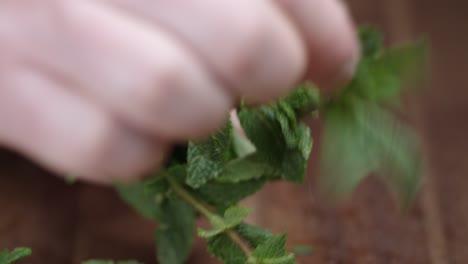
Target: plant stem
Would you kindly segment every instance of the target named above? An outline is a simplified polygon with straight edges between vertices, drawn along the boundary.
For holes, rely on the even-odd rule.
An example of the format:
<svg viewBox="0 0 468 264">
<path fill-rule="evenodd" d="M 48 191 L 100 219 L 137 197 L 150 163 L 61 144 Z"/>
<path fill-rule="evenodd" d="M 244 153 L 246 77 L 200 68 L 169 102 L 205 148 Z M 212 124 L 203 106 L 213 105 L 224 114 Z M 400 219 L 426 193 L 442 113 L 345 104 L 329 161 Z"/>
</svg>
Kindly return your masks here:
<svg viewBox="0 0 468 264">
<path fill-rule="evenodd" d="M 203 215 L 210 221 L 217 218 L 221 218 L 221 217 L 213 213 L 194 197 L 176 180 L 170 176 L 166 176 L 166 177 L 174 192 L 181 198 L 189 204 Z M 246 245 L 240 236 L 234 231 L 231 229 L 224 232 L 229 238 L 239 246 L 246 256 L 247 258 L 251 256 L 252 252 L 250 248 Z"/>
<path fill-rule="evenodd" d="M 217 216 L 207 209 L 204 205 L 199 202 L 177 182 L 178 181 L 169 176 L 166 177 L 172 188 L 175 193 L 202 214 L 209 220 L 210 220 L 216 217 Z"/>
<path fill-rule="evenodd" d="M 246 246 L 244 242 L 241 238 L 235 231 L 231 230 L 228 230 L 225 232 L 228 237 L 239 246 L 246 256 L 249 257 L 252 253 L 251 249 L 247 246 Z"/>
</svg>

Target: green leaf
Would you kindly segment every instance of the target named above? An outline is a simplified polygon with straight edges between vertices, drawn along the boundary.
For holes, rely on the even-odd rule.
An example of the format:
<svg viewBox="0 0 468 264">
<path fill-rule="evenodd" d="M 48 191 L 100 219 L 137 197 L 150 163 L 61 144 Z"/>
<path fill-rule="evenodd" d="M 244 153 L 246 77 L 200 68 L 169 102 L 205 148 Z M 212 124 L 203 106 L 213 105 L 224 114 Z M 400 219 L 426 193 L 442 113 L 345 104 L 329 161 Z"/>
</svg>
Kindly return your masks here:
<svg viewBox="0 0 468 264">
<path fill-rule="evenodd" d="M 266 182 L 266 180 L 262 178 L 258 179 L 234 183 L 210 182 L 198 189 L 193 190 L 194 194 L 196 195 L 204 201 L 209 204 L 215 206 L 222 211 L 227 208 L 238 203 L 238 202 L 246 197 L 251 195 L 260 189 Z"/>
<path fill-rule="evenodd" d="M 195 142 L 190 142 L 188 150 L 188 162 L 186 183 L 193 188 L 198 188 L 202 186 L 208 181 L 217 177 L 227 162 L 235 158 L 232 136 L 232 124 L 229 122 L 223 129 L 207 139 Z"/>
<path fill-rule="evenodd" d="M 189 256 L 192 248 L 195 217 L 195 212 L 188 204 L 178 199 L 166 199 L 162 204 L 158 213 L 159 227 L 156 233 L 157 247 L 157 255 L 159 263 L 164 264 L 181 264 L 185 262 Z"/>
<path fill-rule="evenodd" d="M 345 88 L 342 93 L 329 100 L 323 108 L 324 125 L 322 153 L 321 157 L 322 161 L 323 189 L 335 200 L 340 199 L 348 195 L 363 178 L 374 172 L 384 175 L 385 180 L 391 185 L 401 204 L 405 205 L 411 200 L 420 185 L 421 167 L 421 160 L 416 137 L 413 131 L 399 121 L 388 107 L 388 105 L 398 106 L 402 90 L 409 81 L 417 80 L 424 76 L 427 53 L 427 45 L 423 42 L 402 45 L 389 49 L 384 49 L 382 43 L 382 35 L 372 28 L 366 27 L 360 31 L 363 57 L 360 62 L 354 79 Z"/>
<path fill-rule="evenodd" d="M 224 264 L 246 264 L 247 259 L 240 247 L 227 237 L 227 236 L 223 234 L 212 238 L 208 239 L 208 249 L 209 253 L 223 261 Z"/>
<path fill-rule="evenodd" d="M 143 264 L 140 262 L 132 260 L 122 261 L 103 260 L 102 260 L 90 260 L 82 262 L 82 264 Z"/>
<path fill-rule="evenodd" d="M 242 108 L 239 113 L 239 118 L 242 126 L 247 135 L 257 148 L 257 152 L 250 157 L 250 160 L 260 164 L 264 164 L 271 168 L 271 173 L 270 178 L 280 178 L 295 182 L 301 182 L 305 174 L 306 165 L 312 146 L 312 141 L 309 128 L 298 122 L 294 108 L 287 101 L 281 101 L 275 104 L 253 108 Z"/>
<path fill-rule="evenodd" d="M 186 176 L 186 166 L 178 163 L 174 163 L 168 168 L 162 172 L 155 173 L 155 176 L 146 180 L 130 184 L 117 184 L 115 187 L 121 198 L 143 216 L 150 219 L 154 219 L 158 213 L 159 208 L 164 199 L 166 199 L 170 189 L 164 174 L 170 174 L 171 176 L 183 181 Z"/>
<path fill-rule="evenodd" d="M 358 121 L 362 124 L 373 124 L 372 127 L 367 126 L 368 134 L 375 142 L 380 149 L 380 153 L 382 158 L 380 165 L 380 174 L 387 182 L 396 194 L 396 197 L 402 206 L 407 206 L 414 198 L 421 185 L 422 179 L 422 156 L 419 147 L 419 140 L 414 131 L 396 119 L 391 112 L 371 106 L 362 107 L 361 111 L 365 112 L 368 116 L 360 115 Z"/>
<path fill-rule="evenodd" d="M 242 238 L 243 238 L 248 242 L 250 246 L 254 248 L 261 244 L 266 242 L 268 240 L 273 237 L 273 234 L 269 231 L 256 226 L 250 225 L 246 223 L 240 223 L 236 228 L 236 230 Z"/>
<path fill-rule="evenodd" d="M 297 256 L 308 256 L 313 254 L 314 252 L 314 247 L 305 245 L 300 245 L 298 246 L 294 246 L 291 251 Z"/>
<path fill-rule="evenodd" d="M 10 252 L 7 249 L 0 251 L 0 264 L 11 264 L 21 259 L 31 255 L 33 251 L 29 248 L 21 247 L 19 247 Z"/>
<path fill-rule="evenodd" d="M 211 223 L 214 229 L 207 231 L 208 230 L 199 229 L 198 234 L 201 237 L 208 238 L 213 237 L 222 233 L 229 229 L 233 228 L 240 224 L 251 212 L 251 210 L 245 207 L 239 206 L 232 206 L 227 209 L 224 214 L 224 217 L 222 218 L 212 220 Z"/>
<path fill-rule="evenodd" d="M 312 144 L 310 135 L 309 130 L 305 125 L 299 124 L 295 114 L 290 106 L 283 102 L 279 102 L 277 106 L 273 108 L 273 113 L 274 117 L 279 123 L 286 145 L 288 149 L 294 150 L 298 149 L 305 158 L 308 158 L 312 147 Z"/>
<path fill-rule="evenodd" d="M 159 210 L 159 207 L 166 197 L 168 192 L 169 192 L 169 185 L 165 177 L 161 176 L 157 176 L 152 179 L 148 180 L 144 183 L 143 190 L 144 196 L 152 198 L 153 202 L 153 206 L 154 216 L 157 214 L 157 210 Z"/>
<path fill-rule="evenodd" d="M 281 235 L 279 236 L 274 236 L 270 238 L 263 243 L 256 247 L 252 255 L 258 259 L 267 258 L 281 257 L 287 254 L 285 247 L 286 239 L 286 235 Z"/>
<path fill-rule="evenodd" d="M 148 195 L 145 191 L 145 187 L 147 182 L 142 181 L 131 184 L 119 184 L 115 186 L 115 188 L 122 199 L 139 213 L 143 216 L 150 219 L 154 219 L 158 210 L 158 206 L 155 200 L 155 196 Z"/>
<path fill-rule="evenodd" d="M 395 119 L 391 112 L 376 105 L 364 102 L 359 99 L 349 102 L 349 106 L 339 105 L 330 105 L 324 112 L 324 134 L 322 146 L 322 188 L 335 199 L 340 199 L 348 195 L 363 178 L 374 172 L 379 172 L 385 175 L 387 180 L 395 190 L 402 203 L 408 203 L 416 192 L 420 184 L 420 171 L 421 161 L 417 146 L 417 139 L 411 130 Z"/>
<path fill-rule="evenodd" d="M 403 85 L 408 82 L 420 81 L 426 77 L 427 73 L 428 58 L 429 50 L 427 42 L 424 40 L 418 40 L 420 41 L 402 44 L 391 48 L 385 51 L 378 59 L 379 67 L 386 68 L 390 73 L 399 78 Z"/>
<path fill-rule="evenodd" d="M 216 180 L 217 182 L 238 183 L 236 182 L 246 181 L 254 179 L 258 179 L 265 175 L 272 174 L 272 168 L 266 164 L 256 161 L 252 156 L 248 156 L 243 158 L 234 160 L 227 164 L 220 175 Z"/>
<path fill-rule="evenodd" d="M 256 247 L 252 254 L 251 259 L 250 257 L 248 263 L 271 264 L 295 264 L 296 262 L 293 253 L 288 253 L 285 249 L 286 235 L 282 235 L 280 236 L 274 236 L 270 238 L 263 243 Z"/>
<path fill-rule="evenodd" d="M 427 62 L 428 47 L 424 41 L 420 41 L 397 46 L 383 51 L 381 41 L 381 37 L 378 32 L 374 32 L 370 29 L 365 29 L 365 34 L 361 34 L 364 55 L 359 64 L 354 77 L 350 84 L 344 89 L 343 93 L 356 95 L 373 102 L 397 102 L 404 87 L 408 89 L 409 85 L 421 80 L 425 77 L 427 70 L 425 66 Z"/>
<path fill-rule="evenodd" d="M 180 164 L 175 164 L 166 169 L 165 171 L 158 173 L 159 174 L 151 179 L 145 181 L 144 186 L 144 194 L 149 197 L 152 197 L 155 204 L 155 214 L 157 215 L 160 207 L 164 200 L 173 196 L 169 183 L 166 176 L 171 175 L 169 176 L 181 182 L 185 181 L 186 175 L 186 165 Z"/>
<path fill-rule="evenodd" d="M 359 29 L 359 35 L 361 46 L 361 52 L 363 57 L 373 57 L 378 55 L 383 49 L 383 37 L 382 35 L 375 27 L 371 26 L 361 26 Z"/>
<path fill-rule="evenodd" d="M 318 110 L 320 99 L 320 94 L 318 88 L 309 82 L 307 82 L 298 86 L 286 97 L 282 101 L 290 107 L 292 108 L 296 116 L 300 118 L 301 117 L 306 116 L 310 114 L 316 110 Z"/>
<path fill-rule="evenodd" d="M 361 180 L 368 175 L 371 171 L 375 171 L 379 165 L 379 157 L 373 154 L 377 151 L 370 150 L 373 146 L 367 144 L 368 140 L 365 134 L 362 134 L 361 128 L 356 120 L 354 108 L 341 105 L 332 105 L 325 109 L 323 116 L 324 122 L 322 143 L 320 159 L 321 159 L 321 189 L 326 192 L 327 196 L 334 199 L 341 199 L 350 193 Z"/>
<path fill-rule="evenodd" d="M 239 224 L 250 214 L 252 210 L 248 208 L 241 206 L 232 206 L 225 211 L 224 215 L 224 219 L 225 227 L 228 229 L 233 228 Z"/>
</svg>

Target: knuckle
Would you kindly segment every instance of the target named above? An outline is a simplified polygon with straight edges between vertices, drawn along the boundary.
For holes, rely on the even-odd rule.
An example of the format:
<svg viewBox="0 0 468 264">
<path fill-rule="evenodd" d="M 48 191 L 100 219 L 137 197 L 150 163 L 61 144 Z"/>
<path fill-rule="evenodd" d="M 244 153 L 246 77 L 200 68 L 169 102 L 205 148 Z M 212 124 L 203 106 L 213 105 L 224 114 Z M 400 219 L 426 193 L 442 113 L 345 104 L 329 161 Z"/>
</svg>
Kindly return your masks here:
<svg viewBox="0 0 468 264">
<path fill-rule="evenodd" d="M 184 84 L 182 80 L 184 75 L 187 74 L 183 63 L 180 63 L 180 59 L 175 58 L 164 61 L 159 61 L 158 65 L 146 67 L 145 73 L 140 75 L 141 79 L 136 82 L 134 89 L 131 89 L 133 93 L 132 97 L 139 110 L 139 114 L 150 117 L 150 119 L 173 99 L 184 95 Z"/>
<path fill-rule="evenodd" d="M 234 31 L 235 33 L 233 37 L 236 39 L 232 52 L 228 58 L 227 64 L 229 68 L 228 70 L 237 78 L 244 76 L 253 70 L 256 65 L 257 56 L 256 55 L 265 43 L 264 43 L 267 27 L 265 17 L 260 12 L 256 12 L 254 11 L 243 14 L 240 21 L 238 21 L 237 27 Z"/>
</svg>

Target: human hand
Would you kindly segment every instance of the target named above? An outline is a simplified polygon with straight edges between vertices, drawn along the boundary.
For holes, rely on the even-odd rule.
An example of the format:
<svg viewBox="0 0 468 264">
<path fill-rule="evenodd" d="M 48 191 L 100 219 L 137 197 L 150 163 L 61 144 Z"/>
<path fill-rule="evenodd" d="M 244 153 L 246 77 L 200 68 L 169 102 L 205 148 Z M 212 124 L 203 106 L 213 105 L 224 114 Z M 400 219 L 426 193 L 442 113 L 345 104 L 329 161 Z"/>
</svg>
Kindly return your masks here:
<svg viewBox="0 0 468 264">
<path fill-rule="evenodd" d="M 18 151 L 59 173 L 77 175 L 86 180 L 102 183 L 132 179 L 164 161 L 165 154 L 172 143 L 204 136 L 223 124 L 235 101 L 241 96 L 254 103 L 264 102 L 285 94 L 295 83 L 307 77 L 326 88 L 335 87 L 350 77 L 358 57 L 358 45 L 352 24 L 341 0 L 279 0 L 263 1 L 241 0 L 232 1 L 208 0 L 177 1 L 161 0 L 8 0 L 0 4 L 0 144 Z"/>
</svg>

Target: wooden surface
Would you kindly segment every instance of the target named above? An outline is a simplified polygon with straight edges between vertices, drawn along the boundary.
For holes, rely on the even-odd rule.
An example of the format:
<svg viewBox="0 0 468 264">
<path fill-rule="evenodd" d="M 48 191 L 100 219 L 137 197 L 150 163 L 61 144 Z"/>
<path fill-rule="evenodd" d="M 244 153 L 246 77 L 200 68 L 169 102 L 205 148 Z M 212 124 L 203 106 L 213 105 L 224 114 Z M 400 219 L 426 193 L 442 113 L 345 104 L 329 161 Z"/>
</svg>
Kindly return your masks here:
<svg viewBox="0 0 468 264">
<path fill-rule="evenodd" d="M 257 209 L 251 220 L 274 231 L 289 233 L 289 245 L 314 245 L 315 255 L 300 258 L 299 263 L 337 264 L 468 264 L 468 51 L 468 3 L 460 0 L 349 0 L 356 21 L 380 25 L 390 37 L 390 42 L 402 40 L 423 33 L 430 39 L 432 48 L 432 88 L 418 98 L 410 100 L 411 117 L 422 132 L 428 159 L 427 182 L 414 207 L 404 214 L 397 211 L 385 187 L 379 182 L 370 178 L 361 185 L 350 201 L 338 208 L 330 208 L 323 205 L 316 193 L 315 179 L 316 157 L 311 160 L 310 173 L 305 185 L 273 184 L 247 202 Z M 34 256 L 21 263 L 74 264 L 85 258 L 98 257 L 119 259 L 136 258 L 147 263 L 155 263 L 152 241 L 154 225 L 140 219 L 117 199 L 112 190 L 80 184 L 70 186 L 12 154 L 0 154 L 0 248 L 22 245 L 33 247 Z M 198 243 L 189 262 L 195 264 L 219 263 L 206 255 L 203 243 Z"/>
</svg>

